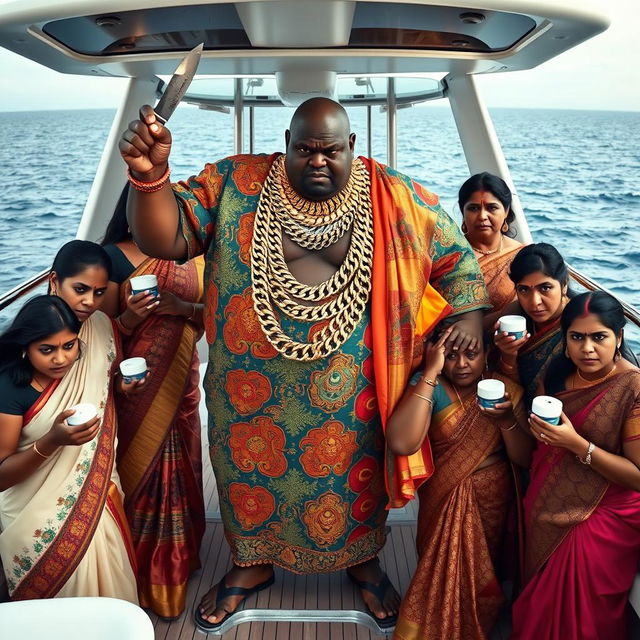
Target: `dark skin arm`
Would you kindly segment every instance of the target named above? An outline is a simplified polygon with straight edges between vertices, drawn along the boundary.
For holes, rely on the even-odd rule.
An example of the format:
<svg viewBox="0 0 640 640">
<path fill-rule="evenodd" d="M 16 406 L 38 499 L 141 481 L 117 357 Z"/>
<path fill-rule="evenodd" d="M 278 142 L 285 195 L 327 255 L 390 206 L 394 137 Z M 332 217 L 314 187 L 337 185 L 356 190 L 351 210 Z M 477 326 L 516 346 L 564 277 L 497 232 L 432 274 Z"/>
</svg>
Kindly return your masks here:
<svg viewBox="0 0 640 640">
<path fill-rule="evenodd" d="M 479 407 L 480 411 L 493 419 L 496 426 L 500 429 L 502 437 L 509 459 L 516 464 L 524 468 L 529 468 L 531 464 L 531 457 L 535 443 L 528 433 L 528 427 L 525 414 L 514 410 L 509 392 L 505 392 L 505 401 L 496 405 L 494 409 Z"/>
<path fill-rule="evenodd" d="M 531 334 L 527 332 L 522 338 L 518 339 L 514 336 L 507 333 L 499 331 L 499 322 L 496 321 L 493 327 L 495 331 L 494 338 L 494 343 L 500 352 L 498 365 L 501 372 L 516 382 L 519 382 L 519 373 L 517 365 L 517 358 L 519 350 L 530 340 Z"/>
<path fill-rule="evenodd" d="M 129 294 L 127 301 L 127 308 L 118 316 L 119 302 L 119 287 L 121 286 L 114 282 L 109 282 L 105 294 L 101 309 L 108 315 L 113 318 L 118 317 L 122 327 L 126 332 L 131 332 L 140 324 L 152 313 L 158 309 L 161 301 L 152 295 L 142 292 L 135 295 L 131 295 L 130 283 L 122 286 L 127 286 Z"/>
<path fill-rule="evenodd" d="M 432 399 L 434 387 L 428 384 L 425 379 L 435 381 L 442 370 L 444 364 L 446 348 L 446 342 L 454 328 L 449 327 L 441 336 L 435 344 L 428 343 L 425 352 L 425 364 L 420 381 L 414 386 L 409 386 L 387 422 L 385 436 L 390 451 L 397 455 L 411 455 L 420 449 L 429 430 L 432 412 L 432 403 L 420 396 Z"/>
<path fill-rule="evenodd" d="M 476 349 L 482 343 L 482 326 L 483 314 L 482 310 L 477 310 L 450 316 L 442 321 L 446 325 L 451 325 L 452 330 L 449 335 L 446 347 L 453 351 L 463 351 L 467 349 Z"/>
<path fill-rule="evenodd" d="M 178 206 L 169 182 L 167 181 L 160 190 L 152 193 L 143 193 L 132 187 L 129 191 L 127 206 L 127 216 L 133 237 L 144 254 L 163 259 L 180 260 L 187 258 L 187 244 L 179 229 L 179 213 Z M 171 147 L 171 132 L 158 122 L 150 105 L 144 105 L 140 111 L 140 118 L 130 123 L 120 140 L 119 147 L 122 156 L 134 178 L 142 182 L 152 182 L 161 178 L 167 169 Z"/>
<path fill-rule="evenodd" d="M 97 435 L 100 425 L 100 420 L 97 416 L 82 425 L 68 426 L 65 421 L 67 417 L 73 414 L 75 410 L 67 410 L 58 415 L 49 431 L 36 441 L 36 446 L 43 456 L 39 455 L 32 446 L 21 452 L 17 450 L 24 417 L 7 414 L 0 414 L 0 491 L 3 491 L 22 482 L 30 477 L 45 461 L 44 456 L 50 456 L 61 446 L 79 446 L 91 440 Z"/>
</svg>

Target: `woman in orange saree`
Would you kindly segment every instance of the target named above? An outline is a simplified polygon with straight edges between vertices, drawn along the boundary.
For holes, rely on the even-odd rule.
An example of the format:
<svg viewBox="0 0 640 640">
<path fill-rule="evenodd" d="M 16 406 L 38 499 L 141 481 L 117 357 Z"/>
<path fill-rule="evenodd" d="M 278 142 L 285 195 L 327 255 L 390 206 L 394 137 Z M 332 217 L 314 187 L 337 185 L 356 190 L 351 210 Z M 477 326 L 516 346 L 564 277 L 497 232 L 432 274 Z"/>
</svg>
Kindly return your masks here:
<svg viewBox="0 0 640 640">
<path fill-rule="evenodd" d="M 509 269 L 511 262 L 523 245 L 510 236 L 510 224 L 515 218 L 512 208 L 512 195 L 506 183 L 499 177 L 486 171 L 472 176 L 463 183 L 458 194 L 458 204 L 463 216 L 462 228 L 475 254 L 483 274 L 492 307 L 492 311 L 485 318 L 485 327 L 490 327 L 500 315 L 505 306 L 514 301 L 515 293 L 513 282 L 509 279 Z"/>
<path fill-rule="evenodd" d="M 114 266 L 104 310 L 118 317 L 119 326 L 130 335 L 124 338 L 125 358 L 144 356 L 151 372 L 145 392 L 135 397 L 118 398 L 118 467 L 125 495 L 125 508 L 132 532 L 138 567 L 139 603 L 165 618 L 175 618 L 184 610 L 188 576 L 200 566 L 199 551 L 205 527 L 203 496 L 199 407 L 199 361 L 195 345 L 201 333 L 203 273 L 203 260 L 193 260 L 182 265 L 145 256 L 131 240 L 124 215 L 124 204 L 122 198 L 103 241 Z M 160 300 L 155 302 L 148 296 L 149 303 L 136 315 L 126 303 L 131 297 L 130 278 L 148 274 L 157 276 Z"/>
<path fill-rule="evenodd" d="M 513 607 L 513 637 L 519 640 L 600 640 L 607 638 L 623 640 L 628 637 L 627 616 L 628 596 L 640 562 L 640 370 L 622 357 L 622 331 L 625 321 L 622 306 L 611 296 L 603 292 L 581 294 L 570 301 L 562 315 L 562 330 L 566 352 L 553 361 L 545 379 L 545 389 L 563 401 L 564 411 L 559 425 L 552 425 L 533 415 L 530 419 L 531 430 L 540 443 L 533 456 L 530 485 L 525 498 L 526 553 L 525 566 L 527 585 Z"/>
<path fill-rule="evenodd" d="M 27 302 L 10 327 L 0 338 L 0 537 L 0 553 L 12 601 L 56 597 L 97 596 L 115 597 L 137 603 L 132 545 L 122 505 L 118 476 L 115 467 L 116 425 L 111 374 L 119 358 L 118 340 L 112 329 L 112 323 L 103 313 L 94 313 L 81 324 L 67 304 L 57 296 L 39 296 Z M 69 426 L 65 420 L 74 413 L 70 408 L 79 403 L 92 403 L 99 415 L 78 426 Z"/>
<path fill-rule="evenodd" d="M 509 458 L 524 466 L 528 464 L 532 441 L 525 431 L 526 421 L 522 400 L 522 390 L 507 378 L 503 379 L 507 391 L 503 402 L 493 409 L 483 409 L 476 402 L 475 389 L 484 372 L 485 358 L 484 348 L 446 353 L 444 346 L 448 332 L 444 332 L 437 343 L 427 347 L 425 368 L 414 385 L 410 387 L 388 422 L 386 435 L 389 449 L 397 454 L 410 455 L 422 446 L 427 434 L 433 450 L 435 473 L 418 491 L 420 501 L 417 532 L 418 566 L 402 603 L 394 635 L 397 640 L 481 640 L 488 637 L 505 600 L 497 575 L 503 560 L 508 517 L 515 500 L 514 483 Z M 444 375 L 435 381 L 440 368 Z"/>
</svg>

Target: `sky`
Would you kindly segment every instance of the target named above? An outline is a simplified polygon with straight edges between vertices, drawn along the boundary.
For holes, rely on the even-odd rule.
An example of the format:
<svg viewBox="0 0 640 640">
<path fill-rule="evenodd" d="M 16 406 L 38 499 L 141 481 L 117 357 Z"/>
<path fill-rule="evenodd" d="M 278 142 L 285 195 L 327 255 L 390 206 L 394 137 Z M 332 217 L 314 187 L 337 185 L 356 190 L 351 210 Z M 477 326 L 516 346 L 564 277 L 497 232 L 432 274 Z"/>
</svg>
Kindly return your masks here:
<svg viewBox="0 0 640 640">
<path fill-rule="evenodd" d="M 533 70 L 480 76 L 478 82 L 488 107 L 584 109 L 640 111 L 640 33 L 640 22 L 636 16 L 638 0 L 612 0 L 602 3 L 613 22 L 607 31 Z M 0 111 L 89 108 L 114 108 L 119 105 L 126 81 L 122 79 L 75 77 L 53 71 L 0 47 Z M 9 0 L 0 0 L 0 14 L 3 7 Z M 573 0 L 578 6 L 584 3 L 580 0 Z"/>
</svg>

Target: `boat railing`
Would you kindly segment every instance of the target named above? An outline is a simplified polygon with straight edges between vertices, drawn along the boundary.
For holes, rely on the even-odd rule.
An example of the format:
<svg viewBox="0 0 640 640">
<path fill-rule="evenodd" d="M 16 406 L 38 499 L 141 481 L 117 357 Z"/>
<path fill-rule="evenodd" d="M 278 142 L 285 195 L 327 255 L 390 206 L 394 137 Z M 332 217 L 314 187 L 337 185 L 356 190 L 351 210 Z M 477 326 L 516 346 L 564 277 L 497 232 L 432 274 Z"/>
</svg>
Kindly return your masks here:
<svg viewBox="0 0 640 640">
<path fill-rule="evenodd" d="M 45 282 L 50 274 L 50 270 L 46 269 L 36 274 L 0 296 L 0 312 L 26 295 Z"/>
<path fill-rule="evenodd" d="M 640 311 L 630 304 L 621 299 L 612 292 L 607 289 L 594 280 L 583 274 L 569 265 L 569 272 L 572 279 L 581 286 L 588 290 L 593 291 L 599 290 L 610 294 L 618 299 L 623 307 L 625 315 L 636 327 L 640 328 Z M 26 295 L 45 282 L 50 272 L 49 270 L 43 270 L 0 296 L 0 312 Z"/>
</svg>

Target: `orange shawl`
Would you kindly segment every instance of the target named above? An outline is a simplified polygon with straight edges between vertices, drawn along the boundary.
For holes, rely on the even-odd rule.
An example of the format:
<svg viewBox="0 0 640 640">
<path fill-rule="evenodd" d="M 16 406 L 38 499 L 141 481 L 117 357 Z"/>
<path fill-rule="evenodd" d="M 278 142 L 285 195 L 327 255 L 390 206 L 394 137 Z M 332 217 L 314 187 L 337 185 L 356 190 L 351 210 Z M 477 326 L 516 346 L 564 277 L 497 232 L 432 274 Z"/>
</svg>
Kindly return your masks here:
<svg viewBox="0 0 640 640">
<path fill-rule="evenodd" d="M 376 394 L 383 428 L 405 389 L 411 374 L 422 355 L 422 337 L 430 332 L 438 322 L 453 311 L 452 307 L 430 283 L 434 278 L 432 271 L 431 248 L 438 218 L 438 198 L 414 182 L 409 184 L 372 159 L 362 158 L 370 172 L 374 235 L 371 316 Z M 387 450 L 385 457 L 385 479 L 389 501 L 388 508 L 400 507 L 413 498 L 419 485 L 432 475 L 434 468 L 430 447 L 427 443 L 421 450 L 410 456 L 396 456 Z M 475 308 L 482 307 L 485 302 L 483 287 L 475 299 Z M 457 265 L 453 250 L 450 263 L 444 266 L 449 272 Z M 460 313 L 471 309 L 455 309 Z M 451 239 L 452 249 L 456 239 Z M 471 288 L 476 286 L 472 280 Z"/>
</svg>

